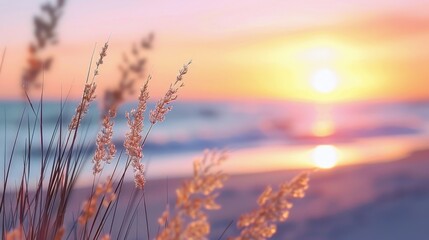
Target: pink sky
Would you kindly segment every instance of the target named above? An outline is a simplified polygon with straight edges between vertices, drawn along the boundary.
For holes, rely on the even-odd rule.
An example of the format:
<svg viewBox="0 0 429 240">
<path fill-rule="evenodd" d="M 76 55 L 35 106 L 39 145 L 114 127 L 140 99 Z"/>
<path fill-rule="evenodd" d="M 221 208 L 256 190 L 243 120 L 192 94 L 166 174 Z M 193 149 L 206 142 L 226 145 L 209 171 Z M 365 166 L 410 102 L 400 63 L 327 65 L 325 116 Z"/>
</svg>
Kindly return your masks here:
<svg viewBox="0 0 429 240">
<path fill-rule="evenodd" d="M 85 76 L 90 55 L 95 42 L 101 43 L 111 36 L 109 55 L 101 71 L 99 82 L 100 88 L 108 87 L 119 77 L 115 67 L 119 64 L 121 54 L 148 32 L 152 31 L 156 33 L 155 48 L 149 55 L 148 73 L 154 76 L 152 95 L 159 96 L 173 79 L 181 65 L 189 59 L 193 60 L 183 97 L 188 99 L 261 98 L 314 100 L 321 97 L 310 88 L 308 80 L 313 72 L 322 67 L 332 68 L 338 75 L 340 83 L 337 91 L 324 97 L 332 101 L 371 99 L 404 99 L 425 98 L 428 93 L 426 89 L 429 55 L 427 44 L 429 37 L 429 19 L 427 15 L 428 1 L 342 1 L 338 0 L 322 1 L 157 1 L 132 0 L 120 1 L 107 0 L 100 1 L 69 0 L 59 26 L 59 45 L 50 49 L 56 57 L 53 70 L 46 75 L 47 88 L 46 95 L 54 98 L 59 96 L 58 89 L 63 88 L 65 92 L 72 86 L 72 97 L 79 96 Z M 27 43 L 32 39 L 32 16 L 39 12 L 39 5 L 45 1 L 25 1 L 5 0 L 0 3 L 0 49 L 7 47 L 6 59 L 0 78 L 0 98 L 19 98 L 19 79 L 25 63 Z M 310 57 L 326 50 L 330 56 Z"/>
</svg>

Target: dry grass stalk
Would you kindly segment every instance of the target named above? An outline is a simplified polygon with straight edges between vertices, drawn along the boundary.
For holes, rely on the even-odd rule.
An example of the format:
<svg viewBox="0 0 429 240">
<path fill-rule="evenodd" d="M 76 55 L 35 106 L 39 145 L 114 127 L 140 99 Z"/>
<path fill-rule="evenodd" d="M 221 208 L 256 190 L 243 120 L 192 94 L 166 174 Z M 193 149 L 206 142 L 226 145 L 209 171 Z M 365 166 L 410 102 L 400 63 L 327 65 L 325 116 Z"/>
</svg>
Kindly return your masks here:
<svg viewBox="0 0 429 240">
<path fill-rule="evenodd" d="M 91 82 L 86 81 L 85 86 L 85 87 L 81 101 L 79 105 L 76 110 L 75 114 L 72 119 L 70 124 L 69 125 L 69 130 L 76 130 L 85 114 L 86 114 L 89 108 L 90 103 L 95 99 L 95 92 L 96 88 L 95 77 L 100 74 L 99 73 L 99 66 L 103 64 L 104 57 L 107 55 L 108 43 L 109 42 L 106 42 L 103 47 L 101 51 L 100 50 L 99 58 L 96 63 L 96 66 Z"/>
<path fill-rule="evenodd" d="M 191 60 L 187 64 L 183 65 L 183 67 L 179 72 L 174 83 L 170 85 L 169 89 L 163 98 L 159 100 L 155 108 L 156 109 L 151 110 L 150 115 L 150 121 L 153 125 L 157 122 L 162 122 L 165 118 L 166 114 L 173 108 L 170 105 L 173 101 L 177 99 L 179 89 L 183 87 L 184 85 L 183 80 L 183 76 L 187 73 L 189 65 L 191 64 Z"/>
<path fill-rule="evenodd" d="M 42 57 L 41 52 L 49 45 L 53 45 L 57 43 L 56 28 L 66 1 L 64 0 L 57 0 L 55 4 L 46 3 L 41 6 L 42 16 L 34 16 L 34 28 L 35 42 L 30 43 L 28 50 L 29 55 L 27 61 L 28 65 L 24 71 L 21 81 L 22 87 L 25 92 L 27 92 L 31 86 L 38 87 L 37 79 L 41 72 L 45 70 L 49 70 L 53 60 L 53 57 Z"/>
<path fill-rule="evenodd" d="M 146 110 L 147 103 L 149 96 L 148 87 L 148 83 L 150 78 L 149 76 L 146 82 L 140 91 L 139 100 L 137 110 L 133 109 L 131 112 L 126 114 L 126 116 L 130 130 L 126 133 L 126 137 L 124 142 L 124 146 L 126 151 L 130 158 L 131 164 L 134 170 L 134 179 L 136 187 L 140 189 L 144 188 L 145 181 L 144 172 L 144 166 L 141 160 L 143 156 L 142 149 L 142 140 L 143 142 L 142 132 L 144 125 L 144 113 Z"/>
<path fill-rule="evenodd" d="M 206 239 L 210 231 L 210 225 L 206 214 L 204 210 L 215 210 L 221 208 L 215 201 L 218 195 L 215 191 L 223 187 L 223 184 L 227 177 L 223 172 L 218 169 L 219 165 L 227 159 L 225 151 L 206 151 L 202 159 L 198 159 L 194 161 L 194 174 L 192 179 L 183 183 L 183 185 L 176 190 L 177 199 L 175 209 L 175 214 L 169 219 L 170 213 L 168 207 L 158 221 L 161 226 L 166 225 L 160 234 L 155 238 L 158 240 L 181 239 Z M 168 219 L 168 226 L 166 224 Z"/>
<path fill-rule="evenodd" d="M 303 198 L 308 187 L 309 173 L 305 172 L 297 176 L 289 182 L 281 185 L 278 191 L 274 191 L 271 187 L 267 187 L 263 193 L 259 197 L 257 202 L 259 206 L 259 208 L 249 213 L 242 215 L 237 223 L 237 227 L 242 229 L 239 237 L 231 238 L 229 239 L 233 240 L 258 239 L 267 239 L 272 237 L 276 232 L 278 223 L 286 221 L 289 216 L 290 210 L 293 206 L 291 201 L 296 198 Z"/>
<path fill-rule="evenodd" d="M 109 176 L 104 184 L 98 184 L 95 190 L 92 194 L 89 199 L 84 202 L 82 206 L 82 210 L 81 214 L 78 219 L 79 224 L 81 225 L 85 225 L 94 215 L 97 211 L 97 207 L 98 201 L 100 197 L 104 197 L 103 198 L 102 206 L 106 207 L 112 202 L 116 199 L 116 194 L 114 193 L 112 180 Z"/>
</svg>

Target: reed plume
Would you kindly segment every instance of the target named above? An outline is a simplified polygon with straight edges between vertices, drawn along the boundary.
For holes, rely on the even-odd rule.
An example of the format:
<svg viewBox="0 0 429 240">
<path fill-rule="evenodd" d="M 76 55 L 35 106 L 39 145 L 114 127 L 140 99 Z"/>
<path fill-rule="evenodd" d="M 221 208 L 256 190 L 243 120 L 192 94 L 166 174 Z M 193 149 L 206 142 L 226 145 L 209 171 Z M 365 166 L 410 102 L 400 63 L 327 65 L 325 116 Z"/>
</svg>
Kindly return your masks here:
<svg viewBox="0 0 429 240">
<path fill-rule="evenodd" d="M 143 142 L 142 132 L 144 125 L 144 113 L 146 110 L 147 103 L 149 96 L 148 87 L 148 83 L 150 79 L 150 75 L 142 88 L 141 88 L 140 92 L 138 105 L 137 110 L 134 109 L 130 112 L 126 114 L 126 116 L 130 130 L 126 133 L 126 137 L 124 142 L 124 146 L 129 157 L 134 171 L 134 179 L 136 187 L 140 189 L 144 188 L 145 181 L 144 172 L 144 166 L 141 160 L 143 156 L 142 150 L 142 146 Z"/>
<path fill-rule="evenodd" d="M 292 205 L 293 207 L 292 200 L 298 198 L 303 198 L 308 187 L 309 177 L 309 173 L 303 172 L 287 183 L 280 185 L 279 191 L 274 191 L 269 185 L 259 197 L 257 201 L 259 208 L 249 213 L 242 215 L 237 222 L 237 227 L 241 229 L 241 233 L 238 237 L 230 238 L 230 240 L 262 239 L 260 240 L 271 238 L 276 232 L 278 223 L 286 221 L 289 216 Z"/>
<path fill-rule="evenodd" d="M 89 83 L 87 77 L 84 90 L 81 101 L 77 108 L 73 117 L 69 125 L 69 130 L 76 130 L 78 127 L 82 119 L 87 112 L 89 108 L 90 103 L 96 98 L 95 93 L 96 88 L 97 86 L 95 80 L 96 76 L 99 75 L 99 66 L 103 64 L 104 57 L 107 57 L 108 42 L 106 42 L 103 47 L 99 54 L 99 57 L 96 63 L 96 67 L 93 74 L 92 79 Z"/>
<path fill-rule="evenodd" d="M 109 115 L 104 117 L 102 121 L 102 130 L 98 133 L 96 141 L 96 148 L 95 153 L 93 159 L 93 173 L 94 175 L 102 171 L 102 161 L 109 163 L 116 153 L 116 148 L 112 141 L 113 133 L 113 126 L 114 124 L 112 120 L 113 116 Z"/>
<path fill-rule="evenodd" d="M 35 41 L 29 44 L 28 51 L 27 67 L 24 70 L 21 80 L 21 85 L 25 93 L 33 86 L 37 87 L 40 85 L 37 81 L 38 76 L 40 75 L 42 71 L 49 70 L 53 61 L 53 57 L 43 57 L 42 52 L 50 45 L 55 45 L 57 41 L 56 29 L 66 2 L 65 0 L 57 0 L 54 4 L 50 3 L 46 3 L 41 6 L 41 15 L 34 17 L 34 31 Z"/>
<path fill-rule="evenodd" d="M 165 226 L 160 234 L 155 238 L 158 240 L 181 239 L 206 239 L 210 231 L 210 226 L 207 215 L 204 210 L 215 210 L 220 209 L 220 205 L 215 202 L 218 195 L 217 190 L 222 188 L 227 176 L 218 168 L 227 158 L 225 151 L 206 151 L 201 159 L 195 159 L 193 166 L 193 178 L 183 183 L 176 191 L 177 198 L 174 215 L 171 216 L 168 205 L 158 222 L 161 226 Z"/>
<path fill-rule="evenodd" d="M 151 110 L 150 115 L 150 122 L 153 124 L 164 121 L 166 115 L 170 110 L 171 112 L 172 106 L 169 105 L 178 98 L 178 90 L 184 86 L 183 77 L 188 71 L 188 68 L 191 63 L 191 61 L 189 61 L 186 65 L 185 63 L 180 71 L 179 69 L 179 74 L 177 75 L 176 80 L 173 84 L 170 85 L 169 90 L 168 90 L 163 98 L 159 100 L 155 108 L 156 109 Z"/>
<path fill-rule="evenodd" d="M 144 165 L 140 162 L 143 156 L 142 149 L 145 140 L 153 126 L 157 122 L 163 121 L 167 112 L 171 110 L 171 106 L 169 106 L 178 96 L 177 94 L 179 89 L 184 86 L 183 81 L 183 76 L 188 72 L 188 67 L 191 63 L 191 60 L 180 70 L 175 82 L 171 85 L 165 96 L 159 101 L 154 109 L 150 113 L 150 119 L 151 125 L 144 139 L 141 134 L 143 127 L 144 114 L 149 96 L 147 87 L 150 76 L 140 92 L 138 110 L 133 110 L 129 113 L 126 114 L 126 116 L 130 130 L 126 135 L 124 146 L 130 158 L 131 164 L 134 170 L 134 179 L 136 187 L 140 189 L 144 188 L 145 181 L 144 170 Z"/>
</svg>

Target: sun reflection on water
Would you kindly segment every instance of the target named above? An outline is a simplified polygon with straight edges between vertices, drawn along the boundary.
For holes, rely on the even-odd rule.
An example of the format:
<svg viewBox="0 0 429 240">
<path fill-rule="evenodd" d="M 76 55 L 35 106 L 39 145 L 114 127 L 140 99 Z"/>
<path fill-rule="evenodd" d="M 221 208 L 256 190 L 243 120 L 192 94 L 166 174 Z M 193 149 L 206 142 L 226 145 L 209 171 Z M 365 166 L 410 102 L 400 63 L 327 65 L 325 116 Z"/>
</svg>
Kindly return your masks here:
<svg viewBox="0 0 429 240">
<path fill-rule="evenodd" d="M 331 145 L 319 145 L 313 149 L 312 154 L 312 159 L 314 164 L 319 168 L 328 169 L 333 167 L 337 164 L 338 160 L 338 152 L 337 148 Z"/>
</svg>

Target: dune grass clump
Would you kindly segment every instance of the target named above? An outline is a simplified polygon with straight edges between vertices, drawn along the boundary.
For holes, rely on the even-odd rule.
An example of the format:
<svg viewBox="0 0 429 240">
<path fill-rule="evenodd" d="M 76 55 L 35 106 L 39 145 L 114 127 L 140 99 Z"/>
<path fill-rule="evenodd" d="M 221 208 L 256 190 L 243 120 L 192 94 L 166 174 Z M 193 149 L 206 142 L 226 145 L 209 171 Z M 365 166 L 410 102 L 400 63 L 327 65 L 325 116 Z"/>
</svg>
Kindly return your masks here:
<svg viewBox="0 0 429 240">
<path fill-rule="evenodd" d="M 72 194 L 83 167 L 88 162 L 86 138 L 81 142 L 77 141 L 81 125 L 90 104 L 94 101 L 96 89 L 95 77 L 100 73 L 99 69 L 107 53 L 108 43 L 101 49 L 91 81 L 86 81 L 81 100 L 67 129 L 68 133 L 63 136 L 62 115 L 59 116 L 49 146 L 43 148 L 43 100 L 39 104 L 33 129 L 29 124 L 28 132 L 39 130 L 42 137 L 40 176 L 35 188 L 30 187 L 29 179 L 31 155 L 31 147 L 33 139 L 29 136 L 26 150 L 29 154 L 23 157 L 24 164 L 19 187 L 15 190 L 9 185 L 11 165 L 15 162 L 12 151 L 9 159 L 4 159 L 5 172 L 3 180 L 0 207 L 2 236 L 7 239 L 127 239 L 139 209 L 143 202 L 147 231 L 147 239 L 151 239 L 148 226 L 151 219 L 147 219 L 147 209 L 145 197 L 145 168 L 142 162 L 145 142 L 155 124 L 164 120 L 167 113 L 172 109 L 171 104 L 177 99 L 179 89 L 183 87 L 183 77 L 187 73 L 190 62 L 184 65 L 164 96 L 149 113 L 150 126 L 144 134 L 143 122 L 149 96 L 149 76 L 140 91 L 137 108 L 126 114 L 130 131 L 125 134 L 124 146 L 128 156 L 123 169 L 119 169 L 119 161 L 123 161 L 120 155 L 116 160 L 115 167 L 105 182 L 100 182 L 99 176 L 102 171 L 102 162 L 109 163 L 115 158 L 113 152 L 107 162 L 104 151 L 110 151 L 108 143 L 113 135 L 112 125 L 102 122 L 102 128 L 110 131 L 102 130 L 95 141 L 96 149 L 93 159 L 93 184 L 88 198 L 83 201 L 80 212 L 73 214 L 76 218 L 67 215 Z M 217 210 L 222 207 L 215 202 L 223 186 L 227 176 L 219 169 L 220 164 L 226 160 L 226 153 L 222 151 L 206 152 L 203 158 L 195 160 L 193 178 L 176 190 L 177 200 L 174 209 L 167 208 L 158 220 L 160 231 L 154 238 L 159 240 L 174 239 L 208 239 L 211 227 L 206 210 Z M 258 200 L 259 208 L 238 218 L 237 227 L 241 230 L 240 235 L 228 239 L 267 239 L 273 237 L 276 231 L 277 224 L 286 220 L 292 207 L 291 200 L 303 197 L 308 185 L 308 173 L 303 173 L 288 183 L 282 184 L 279 190 L 275 191 L 269 187 L 262 193 Z M 120 198 L 124 188 L 126 174 L 131 166 L 135 187 L 131 199 Z M 126 211 L 122 218 L 116 218 L 118 205 L 127 204 Z M 102 138 L 106 133 L 109 139 Z M 21 122 L 17 135 L 21 128 Z"/>
<path fill-rule="evenodd" d="M 10 174 L 11 166 L 17 162 L 14 158 L 15 145 L 13 146 L 9 159 L 4 158 L 3 163 L 5 167 L 3 176 L 0 207 L 2 236 L 7 239 L 62 239 L 63 237 L 81 239 L 109 237 L 112 231 L 117 233 L 116 238 L 126 238 L 129 233 L 129 227 L 136 217 L 129 218 L 127 214 L 121 219 L 115 218 L 119 198 L 124 183 L 125 175 L 131 166 L 133 170 L 136 188 L 131 205 L 127 205 L 127 211 L 134 211 L 139 207 L 142 200 L 145 180 L 142 149 L 150 131 L 143 133 L 143 121 L 148 99 L 148 79 L 141 89 L 137 110 L 133 110 L 127 114 L 130 131 L 126 135 L 124 145 L 128 156 L 124 169 L 119 170 L 119 156 L 113 172 L 106 182 L 100 182 L 99 175 L 102 169 L 99 163 L 106 158 L 99 157 L 103 154 L 106 140 L 98 135 L 93 163 L 93 186 L 88 198 L 83 203 L 80 212 L 73 215 L 80 217 L 70 219 L 66 218 L 75 185 L 87 161 L 88 149 L 88 142 L 81 124 L 91 104 L 96 99 L 96 83 L 95 79 L 100 73 L 100 67 L 107 54 L 108 44 L 106 43 L 101 49 L 91 80 L 87 78 L 81 99 L 67 129 L 67 133 L 63 135 L 62 114 L 59 114 L 54 133 L 50 137 L 49 145 L 44 147 L 43 120 L 43 96 L 35 109 L 35 122 L 27 125 L 27 132 L 32 133 L 28 137 L 23 161 L 24 167 L 20 177 L 20 183 L 16 191 L 11 184 L 16 178 Z M 170 104 L 176 100 L 179 86 L 172 84 L 166 95 L 156 108 L 152 110 L 152 114 L 158 116 L 157 121 L 165 116 L 171 108 Z M 40 172 L 37 183 L 33 186 L 30 180 L 30 173 L 36 170 L 31 168 L 33 159 L 34 150 L 32 150 L 34 131 L 40 133 L 40 160 Z M 188 63 L 180 72 L 175 82 L 181 81 L 187 70 Z M 26 110 L 24 110 L 15 140 L 15 144 L 21 130 Z M 102 233 L 107 227 L 107 223 L 111 224 L 107 235 Z M 109 134 L 109 139 L 113 134 L 113 129 Z M 155 123 L 150 123 L 152 128 Z M 80 140 L 83 133 L 83 141 Z"/>
<path fill-rule="evenodd" d="M 21 84 L 28 106 L 23 110 L 15 135 L 11 140 L 11 146 L 7 146 L 6 132 L 4 147 L 8 151 L 2 158 L 3 171 L 0 186 L 0 230 L 1 238 L 6 240 L 37 239 L 131 239 L 131 227 L 136 226 L 140 217 L 145 219 L 146 236 L 137 236 L 143 239 L 171 240 L 182 239 L 209 239 L 212 227 L 207 211 L 222 209 L 216 201 L 227 179 L 227 175 L 221 169 L 221 165 L 227 158 L 226 152 L 215 150 L 205 152 L 202 158 L 196 159 L 193 164 L 193 176 L 176 189 L 176 203 L 172 208 L 167 204 L 165 210 L 159 219 L 149 219 L 145 193 L 146 181 L 146 170 L 143 160 L 145 151 L 144 146 L 154 126 L 164 121 L 168 112 L 172 110 L 172 105 L 178 98 L 180 89 L 184 87 L 184 77 L 188 72 L 191 61 L 183 65 L 175 79 L 153 109 L 146 113 L 149 97 L 149 87 L 150 75 L 142 84 L 137 101 L 137 107 L 125 113 L 129 129 L 125 134 L 123 146 L 125 151 L 118 152 L 112 140 L 115 133 L 114 128 L 118 108 L 125 99 L 125 95 L 132 95 L 137 82 L 143 79 L 146 59 L 141 52 L 152 48 L 153 34 L 132 46 L 131 55 L 124 55 L 123 62 L 119 67 L 120 77 L 118 87 L 105 91 L 100 119 L 100 129 L 95 139 L 88 137 L 88 126 L 81 124 L 85 119 L 91 105 L 96 99 L 97 83 L 109 46 L 108 41 L 101 47 L 93 69 L 93 53 L 84 85 L 81 98 L 71 119 L 64 119 L 65 103 L 62 98 L 59 104 L 60 110 L 50 135 L 45 134 L 43 86 L 39 84 L 40 75 L 51 66 L 53 57 L 42 57 L 45 48 L 56 43 L 57 39 L 55 32 L 65 4 L 65 0 L 58 0 L 53 4 L 44 4 L 41 9 L 45 17 L 34 17 L 35 40 L 29 47 L 28 67 L 23 72 Z M 228 236 L 228 229 L 233 220 L 218 239 L 268 239 L 275 236 L 278 224 L 288 219 L 294 198 L 302 198 L 308 187 L 309 173 L 305 172 L 288 182 L 281 184 L 278 190 L 267 187 L 257 200 L 258 208 L 241 216 L 236 223 L 240 232 L 238 236 Z M 81 191 L 77 199 L 81 202 L 78 209 L 72 207 L 77 188 L 76 184 L 81 178 L 86 165 L 92 162 L 92 184 L 87 192 Z M 32 100 L 27 92 L 33 87 L 41 87 L 40 99 Z M 159 225 L 159 230 L 155 236 L 150 235 L 149 223 L 157 221 Z M 19 146 L 20 136 L 25 133 L 24 148 L 22 157 L 16 153 Z M 125 176 L 131 171 L 134 185 L 130 189 Z M 105 164 L 114 164 L 113 170 L 103 173 Z M 0 65 L 1 73 L 6 51 L 4 49 Z M 20 166 L 18 174 L 12 172 L 13 166 Z M 149 121 L 149 125 L 145 130 L 144 123 L 145 116 Z M 123 213 L 119 211 L 119 206 L 126 206 Z M 62 125 L 64 121 L 71 121 L 67 126 Z M 34 116 L 34 122 L 30 121 L 29 115 Z M 89 153 L 94 144 L 95 150 Z M 145 214 L 139 217 L 141 210 Z M 40 148 L 35 148 L 36 141 Z"/>
<path fill-rule="evenodd" d="M 19 186 L 15 190 L 9 185 L 11 180 L 10 171 L 12 164 L 16 162 L 14 158 L 15 144 L 8 160 L 4 158 L 5 169 L 2 185 L 0 208 L 2 236 L 6 239 L 111 239 L 127 239 L 139 208 L 144 204 L 147 232 L 147 239 L 151 239 L 148 226 L 147 209 L 144 190 L 146 182 L 144 165 L 142 161 L 145 143 L 154 125 L 164 120 L 166 115 L 172 108 L 171 103 L 177 99 L 179 90 L 184 86 L 183 79 L 191 62 L 184 65 L 166 93 L 149 113 L 150 125 L 145 134 L 143 123 L 149 97 L 149 76 L 140 90 L 137 108 L 126 114 L 130 131 L 125 134 L 124 146 L 128 156 L 123 169 L 119 169 L 119 162 L 123 160 L 120 155 L 116 160 L 115 168 L 104 183 L 99 177 L 102 170 L 101 162 L 110 163 L 115 157 L 112 151 L 109 158 L 104 157 L 105 151 L 110 151 L 108 143 L 113 135 L 113 124 L 101 123 L 103 130 L 99 133 L 95 142 L 96 148 L 93 159 L 93 184 L 88 198 L 83 201 L 81 209 L 71 218 L 66 214 L 69 210 L 70 200 L 83 167 L 87 162 L 87 140 L 78 141 L 82 121 L 91 103 L 95 100 L 96 84 L 95 79 L 100 73 L 100 68 L 107 53 L 107 42 L 101 49 L 91 80 L 86 80 L 81 100 L 67 129 L 67 134 L 63 135 L 62 115 L 58 116 L 57 124 L 48 146 L 43 146 L 43 97 L 37 108 L 35 121 L 32 128 L 28 123 L 28 132 L 40 131 L 41 139 L 40 166 L 39 179 L 33 188 L 30 183 L 30 161 L 33 161 L 31 147 L 34 140 L 29 134 L 23 161 L 24 165 Z M 154 237 L 159 240 L 176 239 L 207 239 L 210 233 L 211 227 L 206 211 L 221 209 L 216 200 L 227 177 L 219 168 L 226 159 L 226 153 L 222 151 L 211 151 L 204 154 L 203 158 L 195 160 L 193 177 L 176 190 L 177 200 L 173 210 L 168 206 L 158 221 L 161 231 Z M 282 184 L 277 192 L 268 186 L 258 199 L 259 208 L 240 217 L 237 223 L 241 235 L 228 239 L 267 239 L 274 236 L 278 224 L 288 218 L 293 199 L 303 197 L 308 185 L 308 173 L 302 173 L 290 182 Z M 126 174 L 131 166 L 135 187 L 131 199 L 120 198 L 124 188 Z M 117 218 L 117 207 L 127 202 L 126 214 L 121 218 Z M 15 141 L 21 129 L 25 112 L 24 110 Z"/>
</svg>

